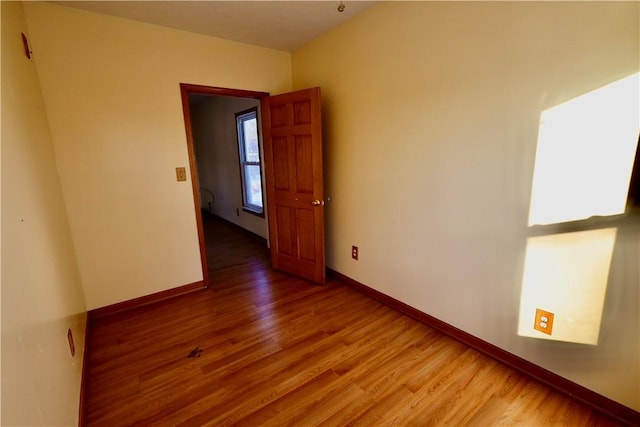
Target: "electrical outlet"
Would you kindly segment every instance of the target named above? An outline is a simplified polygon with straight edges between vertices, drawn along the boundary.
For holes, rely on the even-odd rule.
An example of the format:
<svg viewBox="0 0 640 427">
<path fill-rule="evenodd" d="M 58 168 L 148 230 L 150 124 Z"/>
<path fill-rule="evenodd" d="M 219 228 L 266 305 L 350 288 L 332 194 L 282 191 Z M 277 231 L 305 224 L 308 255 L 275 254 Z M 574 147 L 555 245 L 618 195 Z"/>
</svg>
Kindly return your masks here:
<svg viewBox="0 0 640 427">
<path fill-rule="evenodd" d="M 534 329 L 549 335 L 553 334 L 552 333 L 553 324 L 554 318 L 554 313 L 553 313 L 537 308 L 535 318 Z"/>
<path fill-rule="evenodd" d="M 358 258 L 359 250 L 357 246 L 352 246 L 352 251 L 351 255 L 354 260 L 358 260 Z"/>
<path fill-rule="evenodd" d="M 177 181 L 186 181 L 186 168 L 184 167 L 176 167 L 176 175 Z"/>
</svg>

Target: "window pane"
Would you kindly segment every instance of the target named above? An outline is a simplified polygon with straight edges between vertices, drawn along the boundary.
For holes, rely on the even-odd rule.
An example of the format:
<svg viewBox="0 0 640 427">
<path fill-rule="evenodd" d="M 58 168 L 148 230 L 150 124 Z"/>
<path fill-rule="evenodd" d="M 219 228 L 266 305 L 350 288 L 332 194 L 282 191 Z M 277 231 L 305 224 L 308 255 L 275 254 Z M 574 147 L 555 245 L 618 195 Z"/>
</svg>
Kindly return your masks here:
<svg viewBox="0 0 640 427">
<path fill-rule="evenodd" d="M 244 142 L 245 156 L 245 162 L 260 162 L 260 157 L 258 144 L 257 123 L 257 119 L 255 118 L 243 121 Z"/>
<path fill-rule="evenodd" d="M 261 182 L 260 167 L 256 165 L 245 165 L 246 196 L 247 200 L 246 199 L 247 204 L 263 208 L 262 197 L 262 189 Z"/>
<path fill-rule="evenodd" d="M 236 115 L 239 147 L 239 152 L 243 193 L 243 205 L 246 210 L 258 214 L 263 214 L 262 188 L 260 168 L 260 156 L 258 134 L 258 127 L 257 110 L 253 109 Z"/>
</svg>

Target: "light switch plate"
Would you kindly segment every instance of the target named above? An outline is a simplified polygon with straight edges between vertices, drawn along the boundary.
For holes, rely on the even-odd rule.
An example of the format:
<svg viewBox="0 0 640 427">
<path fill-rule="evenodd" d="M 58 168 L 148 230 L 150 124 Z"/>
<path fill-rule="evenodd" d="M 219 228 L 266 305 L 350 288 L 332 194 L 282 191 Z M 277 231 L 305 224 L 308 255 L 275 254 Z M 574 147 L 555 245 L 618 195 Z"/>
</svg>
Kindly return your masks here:
<svg viewBox="0 0 640 427">
<path fill-rule="evenodd" d="M 177 181 L 185 181 L 187 180 L 186 175 L 186 168 L 184 167 L 176 167 L 176 175 Z"/>
</svg>

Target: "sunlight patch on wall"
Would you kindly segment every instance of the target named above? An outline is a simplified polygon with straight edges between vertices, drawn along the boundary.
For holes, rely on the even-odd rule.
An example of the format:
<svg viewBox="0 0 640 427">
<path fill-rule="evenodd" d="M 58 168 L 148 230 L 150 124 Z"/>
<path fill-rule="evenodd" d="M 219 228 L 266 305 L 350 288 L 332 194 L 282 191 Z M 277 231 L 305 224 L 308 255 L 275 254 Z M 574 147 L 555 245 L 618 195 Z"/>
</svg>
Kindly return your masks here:
<svg viewBox="0 0 640 427">
<path fill-rule="evenodd" d="M 538 225 L 538 231 L 544 234 L 527 239 L 525 263 L 521 294 L 518 335 L 543 339 L 597 345 L 610 267 L 618 229 L 613 225 L 605 229 L 594 229 L 593 224 L 585 220 L 595 216 L 606 217 L 625 213 L 640 128 L 640 72 L 541 112 L 528 224 L 530 228 Z M 562 225 L 569 222 L 587 231 L 568 232 Z M 545 225 L 556 225 L 552 231 Z"/>
<path fill-rule="evenodd" d="M 527 240 L 526 257 L 521 296 L 518 335 L 560 341 L 564 341 L 597 345 L 611 260 L 617 232 L 616 228 L 603 229 L 532 237 Z M 553 314 L 553 330 L 551 334 L 534 329 L 536 321 L 535 313 L 538 308 Z"/>
<path fill-rule="evenodd" d="M 529 226 L 551 224 L 584 219 L 594 216 L 606 216 L 624 213 L 640 125 L 640 96 L 639 73 L 620 80 L 542 112 L 539 130 L 529 216 Z"/>
</svg>

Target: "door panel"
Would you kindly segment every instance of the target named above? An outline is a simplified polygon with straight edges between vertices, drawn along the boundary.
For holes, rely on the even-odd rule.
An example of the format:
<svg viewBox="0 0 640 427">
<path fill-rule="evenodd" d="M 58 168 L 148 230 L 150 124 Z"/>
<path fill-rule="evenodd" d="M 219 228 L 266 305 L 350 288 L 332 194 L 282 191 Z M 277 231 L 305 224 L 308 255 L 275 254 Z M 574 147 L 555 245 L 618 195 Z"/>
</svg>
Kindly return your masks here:
<svg viewBox="0 0 640 427">
<path fill-rule="evenodd" d="M 273 163 L 278 165 L 278 167 L 274 169 L 274 184 L 277 191 L 289 191 L 290 187 L 290 176 L 288 166 L 288 158 L 287 137 L 276 137 L 272 139 Z"/>
<path fill-rule="evenodd" d="M 308 135 L 295 135 L 295 163 L 296 177 L 295 181 L 296 185 L 296 189 L 298 193 L 309 193 L 313 194 L 314 190 L 313 185 L 313 168 L 307 167 L 313 163 L 312 140 Z"/>
<path fill-rule="evenodd" d="M 297 229 L 304 235 L 309 237 L 305 239 L 300 239 L 299 246 L 300 259 L 312 263 L 315 261 L 315 234 L 313 233 L 314 223 L 314 214 L 312 209 L 299 209 L 297 212 Z"/>
<path fill-rule="evenodd" d="M 275 209 L 275 220 L 277 223 L 278 232 L 275 239 L 272 238 L 276 243 L 281 255 L 288 256 L 294 256 L 294 251 L 295 241 L 294 237 L 295 229 L 292 224 L 293 218 L 291 214 L 292 209 L 278 205 Z"/>
<path fill-rule="evenodd" d="M 325 283 L 324 198 L 322 163 L 321 105 L 319 87 L 268 97 L 262 100 L 262 115 L 265 161 L 265 169 L 272 263 L 274 268 L 320 283 Z"/>
</svg>

